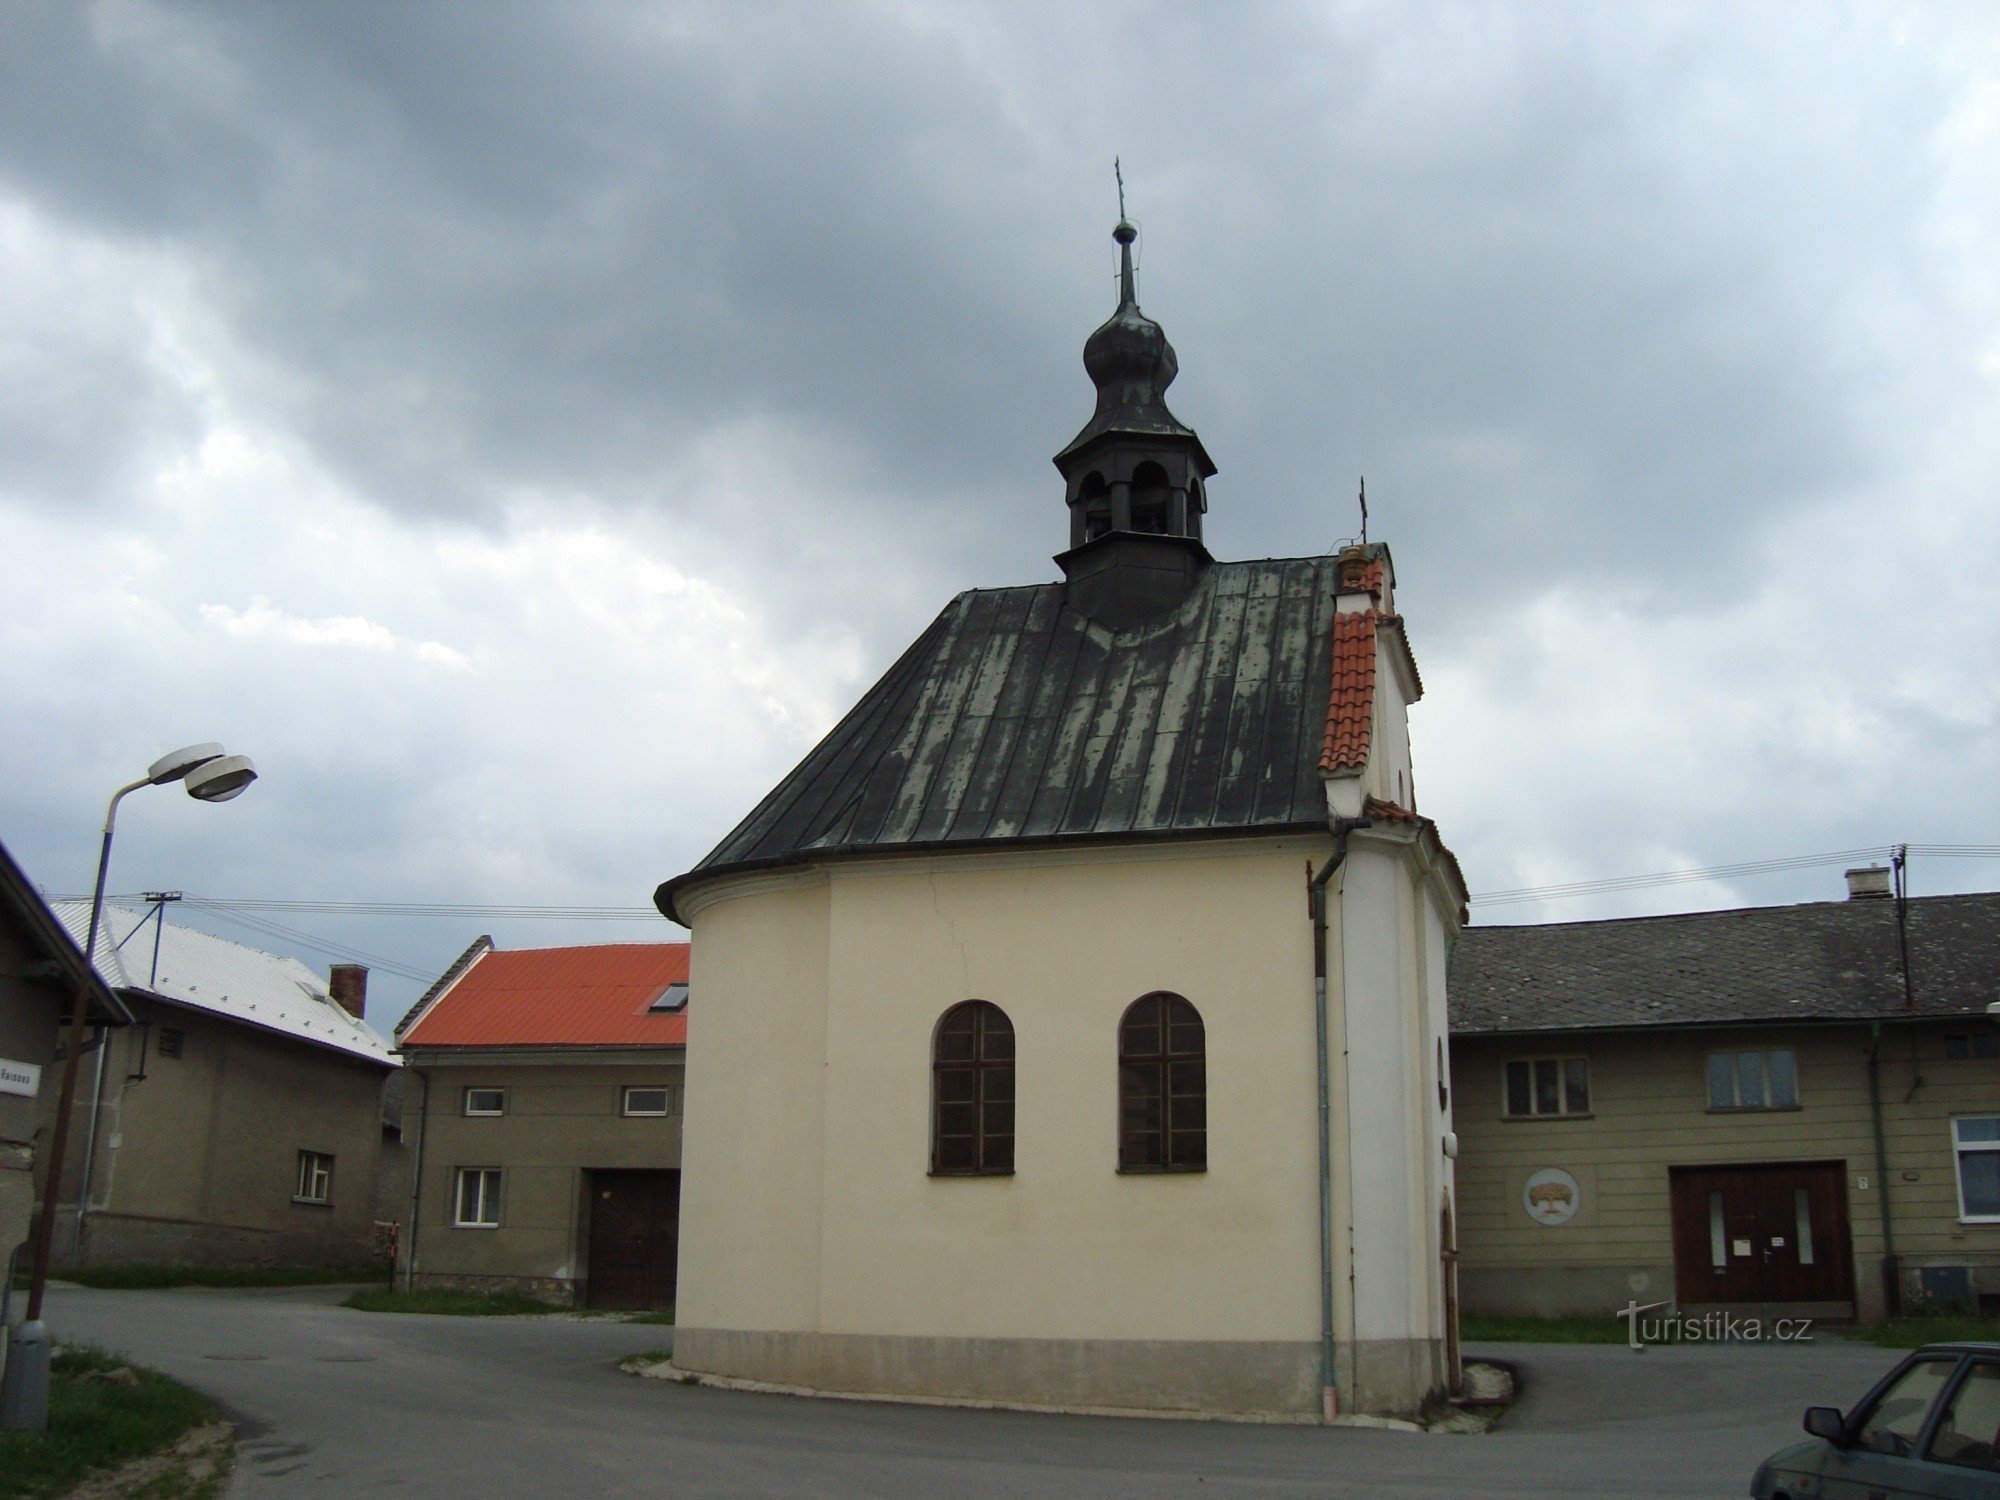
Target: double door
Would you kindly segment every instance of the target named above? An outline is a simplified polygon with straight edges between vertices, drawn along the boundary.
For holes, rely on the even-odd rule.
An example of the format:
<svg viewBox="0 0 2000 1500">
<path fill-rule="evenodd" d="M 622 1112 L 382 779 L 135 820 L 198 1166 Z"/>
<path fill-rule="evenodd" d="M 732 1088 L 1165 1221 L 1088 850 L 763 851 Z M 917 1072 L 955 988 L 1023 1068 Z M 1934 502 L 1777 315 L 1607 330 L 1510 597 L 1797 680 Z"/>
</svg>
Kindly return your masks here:
<svg viewBox="0 0 2000 1500">
<path fill-rule="evenodd" d="M 1844 1162 L 1674 1167 L 1671 1174 L 1677 1296 L 1682 1304 L 1799 1303 L 1852 1303 L 1854 1290 Z"/>
<path fill-rule="evenodd" d="M 675 1295 L 680 1174 L 677 1170 L 600 1170 L 590 1173 L 590 1232 L 586 1305 L 597 1308 L 639 1310 L 672 1307 Z"/>
</svg>

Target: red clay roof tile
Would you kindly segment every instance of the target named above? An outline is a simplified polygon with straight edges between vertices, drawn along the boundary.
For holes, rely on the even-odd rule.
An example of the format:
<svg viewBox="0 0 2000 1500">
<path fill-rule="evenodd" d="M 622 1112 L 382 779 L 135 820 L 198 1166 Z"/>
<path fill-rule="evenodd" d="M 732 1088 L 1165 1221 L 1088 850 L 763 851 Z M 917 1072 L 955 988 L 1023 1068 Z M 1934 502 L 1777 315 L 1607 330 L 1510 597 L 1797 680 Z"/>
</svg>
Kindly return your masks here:
<svg viewBox="0 0 2000 1500">
<path fill-rule="evenodd" d="M 1373 611 L 1340 613 L 1334 617 L 1331 678 L 1320 764 L 1321 773 L 1328 774 L 1365 767 L 1370 752 L 1376 663 L 1375 643 L 1378 614 Z"/>
<path fill-rule="evenodd" d="M 688 981 L 690 944 L 678 943 L 605 945 L 484 953 L 401 1038 L 403 1047 L 685 1046 L 687 1010 L 655 1014 L 648 1009 L 668 984 Z"/>
</svg>

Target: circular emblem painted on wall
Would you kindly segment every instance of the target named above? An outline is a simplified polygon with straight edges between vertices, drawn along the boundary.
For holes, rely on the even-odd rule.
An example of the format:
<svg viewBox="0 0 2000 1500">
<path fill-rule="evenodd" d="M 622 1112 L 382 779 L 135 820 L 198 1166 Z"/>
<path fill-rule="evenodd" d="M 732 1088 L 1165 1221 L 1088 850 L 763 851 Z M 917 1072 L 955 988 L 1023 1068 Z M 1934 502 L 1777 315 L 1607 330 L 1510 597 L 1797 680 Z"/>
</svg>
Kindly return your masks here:
<svg viewBox="0 0 2000 1500">
<path fill-rule="evenodd" d="M 1529 1177 L 1523 1191 L 1523 1204 L 1530 1217 L 1540 1224 L 1553 1227 L 1568 1223 L 1579 1210 L 1581 1198 L 1580 1187 L 1572 1175 L 1560 1169 L 1549 1168 L 1537 1171 Z"/>
</svg>

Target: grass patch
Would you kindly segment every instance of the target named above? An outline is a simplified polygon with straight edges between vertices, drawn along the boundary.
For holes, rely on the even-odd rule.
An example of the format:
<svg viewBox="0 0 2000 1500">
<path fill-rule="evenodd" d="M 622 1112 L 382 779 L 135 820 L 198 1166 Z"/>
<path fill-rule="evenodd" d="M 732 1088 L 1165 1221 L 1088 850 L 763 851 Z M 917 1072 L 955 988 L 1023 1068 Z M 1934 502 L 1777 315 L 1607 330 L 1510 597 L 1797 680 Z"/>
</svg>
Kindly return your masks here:
<svg viewBox="0 0 2000 1500">
<path fill-rule="evenodd" d="M 1627 1320 L 1615 1316 L 1550 1318 L 1480 1316 L 1461 1314 L 1460 1339 L 1466 1342 L 1593 1344 L 1625 1344 L 1628 1340 Z"/>
<path fill-rule="evenodd" d="M 2000 1341 L 2000 1320 L 1967 1316 L 1898 1319 L 1876 1324 L 1858 1326 L 1846 1331 L 1846 1336 L 1887 1348 L 1908 1349 L 1935 1342 L 1962 1341 Z"/>
<path fill-rule="evenodd" d="M 97 1289 L 134 1290 L 190 1287 L 247 1288 L 388 1282 L 391 1273 L 387 1267 L 371 1264 L 341 1267 L 207 1267 L 139 1265 L 89 1267 L 53 1272 L 52 1279 Z"/>
<path fill-rule="evenodd" d="M 624 1321 L 637 1324 L 660 1325 L 673 1326 L 675 1319 L 674 1309 L 660 1309 L 636 1313 L 626 1317 Z"/>
<path fill-rule="evenodd" d="M 514 1292 L 483 1293 L 440 1289 L 422 1289 L 404 1292 L 382 1287 L 359 1291 L 346 1298 L 345 1306 L 368 1312 L 477 1316 L 543 1315 L 569 1310 L 524 1293 Z"/>
<path fill-rule="evenodd" d="M 48 1430 L 42 1433 L 0 1432 L 0 1500 L 65 1494 L 94 1470 L 123 1464 L 169 1447 L 190 1430 L 215 1418 L 214 1408 L 205 1397 L 156 1373 L 135 1369 L 136 1384 L 126 1385 L 89 1377 L 127 1367 L 123 1360 L 91 1348 L 63 1347 L 52 1360 Z"/>
</svg>

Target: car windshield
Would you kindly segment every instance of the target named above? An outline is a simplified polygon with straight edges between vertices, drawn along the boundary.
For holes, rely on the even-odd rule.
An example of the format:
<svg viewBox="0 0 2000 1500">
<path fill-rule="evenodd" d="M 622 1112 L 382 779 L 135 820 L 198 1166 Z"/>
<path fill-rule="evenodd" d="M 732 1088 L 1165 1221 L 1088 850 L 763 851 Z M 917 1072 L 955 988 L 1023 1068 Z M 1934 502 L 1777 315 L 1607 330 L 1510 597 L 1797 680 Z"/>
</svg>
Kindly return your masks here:
<svg viewBox="0 0 2000 1500">
<path fill-rule="evenodd" d="M 2000 1362 L 1975 1361 L 1941 1415 L 1927 1455 L 1938 1461 L 1983 1470 L 2000 1471 Z"/>
<path fill-rule="evenodd" d="M 1913 1453 L 1929 1409 L 1956 1366 L 1955 1359 L 1931 1359 L 1913 1364 L 1882 1394 L 1864 1418 L 1855 1445 L 1876 1452 L 1904 1457 Z"/>
</svg>

